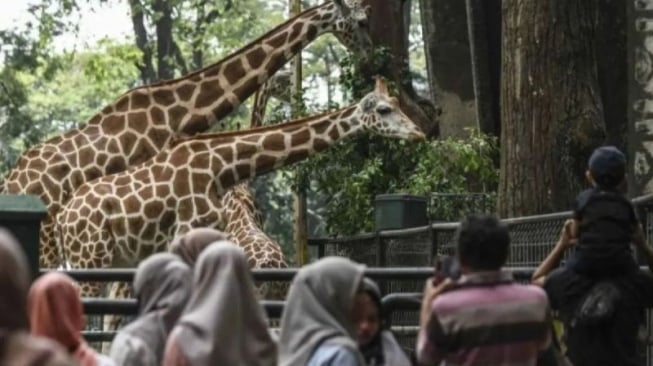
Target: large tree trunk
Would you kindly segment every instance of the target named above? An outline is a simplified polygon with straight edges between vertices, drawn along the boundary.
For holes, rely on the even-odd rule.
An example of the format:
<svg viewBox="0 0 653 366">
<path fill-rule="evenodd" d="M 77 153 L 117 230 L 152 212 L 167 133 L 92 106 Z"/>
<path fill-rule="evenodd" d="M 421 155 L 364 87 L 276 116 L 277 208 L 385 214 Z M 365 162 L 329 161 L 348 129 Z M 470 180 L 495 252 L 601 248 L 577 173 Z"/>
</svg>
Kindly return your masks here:
<svg viewBox="0 0 653 366">
<path fill-rule="evenodd" d="M 428 136 L 437 136 L 439 132 L 437 120 L 439 112 L 432 102 L 417 95 L 412 83 L 409 71 L 408 35 L 407 31 L 409 24 L 405 24 L 409 18 L 406 12 L 410 10 L 406 3 L 410 0 L 365 0 L 366 5 L 370 5 L 373 10 L 370 20 L 370 32 L 372 40 L 375 46 L 385 46 L 390 50 L 391 58 L 389 62 L 383 65 L 376 65 L 372 62 L 367 62 L 359 68 L 365 78 L 371 80 L 377 74 L 383 75 L 393 81 L 398 87 L 400 104 L 405 113 L 422 128 Z"/>
<path fill-rule="evenodd" d="M 499 98 L 500 88 L 501 22 L 501 0 L 466 0 L 466 7 L 474 91 L 476 106 L 476 117 L 478 129 L 484 133 L 499 137 L 501 132 Z"/>
<path fill-rule="evenodd" d="M 434 100 L 442 110 L 442 115 L 440 119 L 440 132 L 442 137 L 457 136 L 465 135 L 465 128 L 476 126 L 476 118 L 473 83 L 465 6 L 465 1 L 457 0 L 420 0 L 420 8 L 426 60 L 431 93 Z"/>
<path fill-rule="evenodd" d="M 594 147 L 600 144 L 604 137 L 603 110 L 598 86 L 594 40 L 597 23 L 596 0 L 554 0 L 542 1 L 520 0 L 503 0 L 503 57 L 501 91 L 501 118 L 502 122 L 501 167 L 498 212 L 503 217 L 528 215 L 568 209 L 575 195 L 583 186 L 583 175 L 587 159 Z"/>
<path fill-rule="evenodd" d="M 607 135 L 606 143 L 617 146 L 623 151 L 627 151 L 628 84 L 625 82 L 628 78 L 627 27 L 627 3 L 621 0 L 598 0 L 599 8 L 599 26 L 596 34 L 597 48 L 598 75 L 602 98 Z"/>
</svg>

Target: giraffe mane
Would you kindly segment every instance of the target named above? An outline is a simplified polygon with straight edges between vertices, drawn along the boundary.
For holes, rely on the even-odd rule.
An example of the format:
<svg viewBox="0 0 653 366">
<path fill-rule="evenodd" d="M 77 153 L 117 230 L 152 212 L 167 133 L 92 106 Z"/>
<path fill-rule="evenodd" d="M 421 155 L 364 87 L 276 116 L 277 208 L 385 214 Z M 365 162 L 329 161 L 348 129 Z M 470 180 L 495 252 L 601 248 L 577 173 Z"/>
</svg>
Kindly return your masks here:
<svg viewBox="0 0 653 366">
<path fill-rule="evenodd" d="M 152 87 L 155 87 L 171 85 L 181 81 L 186 80 L 202 73 L 224 62 L 227 58 L 220 60 L 205 67 L 188 73 L 179 77 L 155 82 L 150 84 L 140 86 L 133 88 L 125 93 L 124 94 L 138 90 L 145 89 Z M 238 53 L 244 53 L 254 45 L 269 35 L 288 25 L 296 19 L 304 15 L 309 12 L 326 5 L 328 3 L 326 2 L 307 9 L 293 17 L 279 24 L 272 29 L 246 44 L 245 46 L 239 49 Z M 228 59 L 231 55 L 227 56 Z"/>
<path fill-rule="evenodd" d="M 294 120 L 288 122 L 271 125 L 257 127 L 249 129 L 225 132 L 207 133 L 200 134 L 189 137 L 185 137 L 173 139 L 170 144 L 170 149 L 180 144 L 185 142 L 212 139 L 218 139 L 235 137 L 258 132 L 265 132 L 281 128 L 290 127 L 303 124 L 308 121 L 320 119 L 329 115 L 336 114 L 357 106 L 357 104 L 353 104 L 333 111 L 328 111 Z"/>
</svg>

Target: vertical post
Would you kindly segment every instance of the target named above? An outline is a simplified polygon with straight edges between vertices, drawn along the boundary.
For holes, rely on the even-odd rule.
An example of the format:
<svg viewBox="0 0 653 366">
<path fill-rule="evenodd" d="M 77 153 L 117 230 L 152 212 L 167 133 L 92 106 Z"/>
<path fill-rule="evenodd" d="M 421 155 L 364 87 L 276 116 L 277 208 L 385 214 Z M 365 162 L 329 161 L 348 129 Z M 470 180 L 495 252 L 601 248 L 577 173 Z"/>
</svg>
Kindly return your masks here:
<svg viewBox="0 0 653 366">
<path fill-rule="evenodd" d="M 653 99 L 647 90 L 648 86 L 653 80 L 653 76 L 646 66 L 653 55 L 648 49 L 646 43 L 653 28 L 653 0 L 627 1 L 628 47 L 628 132 L 627 141 L 629 162 L 628 187 L 628 196 L 635 197 L 653 192 L 653 129 L 653 120 L 650 116 L 653 111 L 652 104 Z"/>
<path fill-rule="evenodd" d="M 301 183 L 293 193 L 294 199 L 293 205 L 294 211 L 294 232 L 295 254 L 295 261 L 297 266 L 301 266 L 307 263 L 308 259 L 307 242 L 308 233 L 307 232 L 307 203 L 305 187 Z M 300 112 L 300 105 L 302 93 L 302 63 L 301 52 L 299 52 L 293 61 L 294 67 L 293 78 L 292 101 L 292 112 L 293 117 L 297 117 Z M 298 15 L 301 11 L 301 0 L 289 0 L 290 16 Z"/>
</svg>

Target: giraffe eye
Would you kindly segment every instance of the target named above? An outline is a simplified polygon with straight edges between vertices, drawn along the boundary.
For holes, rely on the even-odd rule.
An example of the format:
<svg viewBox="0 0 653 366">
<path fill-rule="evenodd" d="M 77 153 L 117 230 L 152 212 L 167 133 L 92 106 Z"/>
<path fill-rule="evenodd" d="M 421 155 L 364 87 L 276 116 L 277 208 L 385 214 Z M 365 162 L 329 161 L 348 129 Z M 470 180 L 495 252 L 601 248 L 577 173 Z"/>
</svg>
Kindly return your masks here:
<svg viewBox="0 0 653 366">
<path fill-rule="evenodd" d="M 363 29 L 367 28 L 368 24 L 368 23 L 367 19 L 360 19 L 362 20 L 358 20 L 358 27 Z"/>
<path fill-rule="evenodd" d="M 392 112 L 392 108 L 389 106 L 385 105 L 381 105 L 376 108 L 377 113 L 378 113 L 381 115 L 386 115 L 391 113 Z"/>
</svg>

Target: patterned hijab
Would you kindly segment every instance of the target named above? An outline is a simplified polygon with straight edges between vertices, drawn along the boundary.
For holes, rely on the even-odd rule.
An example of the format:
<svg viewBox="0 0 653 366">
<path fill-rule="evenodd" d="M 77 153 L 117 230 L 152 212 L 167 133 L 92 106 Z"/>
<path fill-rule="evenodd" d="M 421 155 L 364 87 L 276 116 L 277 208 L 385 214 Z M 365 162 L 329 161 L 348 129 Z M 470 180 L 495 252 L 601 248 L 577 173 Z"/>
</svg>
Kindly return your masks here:
<svg viewBox="0 0 653 366">
<path fill-rule="evenodd" d="M 327 257 L 301 268 L 292 283 L 281 320 L 281 332 L 279 343 L 280 366 L 305 366 L 316 349 L 325 341 L 337 343 L 357 350 L 355 326 L 351 319 L 352 308 L 355 295 L 361 288 L 363 278 L 364 266 L 342 257 Z"/>
<path fill-rule="evenodd" d="M 227 234 L 211 228 L 194 228 L 184 234 L 178 236 L 170 243 L 170 252 L 179 256 L 189 266 L 193 268 L 200 254 L 209 244 L 220 241 L 227 240 Z"/>
<path fill-rule="evenodd" d="M 200 255 L 194 272 L 193 294 L 185 310 L 173 332 L 178 347 L 191 366 L 216 365 L 237 365 L 260 366 L 276 365 L 276 346 L 268 332 L 265 313 L 258 303 L 252 277 L 248 267 L 246 257 L 242 250 L 231 242 L 223 241 L 208 246 Z"/>
<path fill-rule="evenodd" d="M 31 331 L 33 335 L 45 337 L 56 341 L 65 347 L 74 358 L 83 366 L 93 366 L 97 364 L 97 355 L 93 349 L 89 347 L 83 339 L 81 333 L 85 324 L 82 304 L 80 297 L 79 288 L 69 276 L 59 272 L 50 272 L 43 275 L 33 283 L 29 291 L 28 298 L 29 315 L 31 322 Z"/>
<path fill-rule="evenodd" d="M 174 326 L 191 296 L 192 282 L 192 271 L 179 257 L 170 253 L 157 253 L 150 256 L 140 263 L 137 269 L 133 284 L 135 294 L 139 304 L 139 317 L 133 322 L 128 325 L 121 331 L 141 339 L 151 350 L 156 359 L 157 364 L 161 363 L 167 337 Z"/>
</svg>

